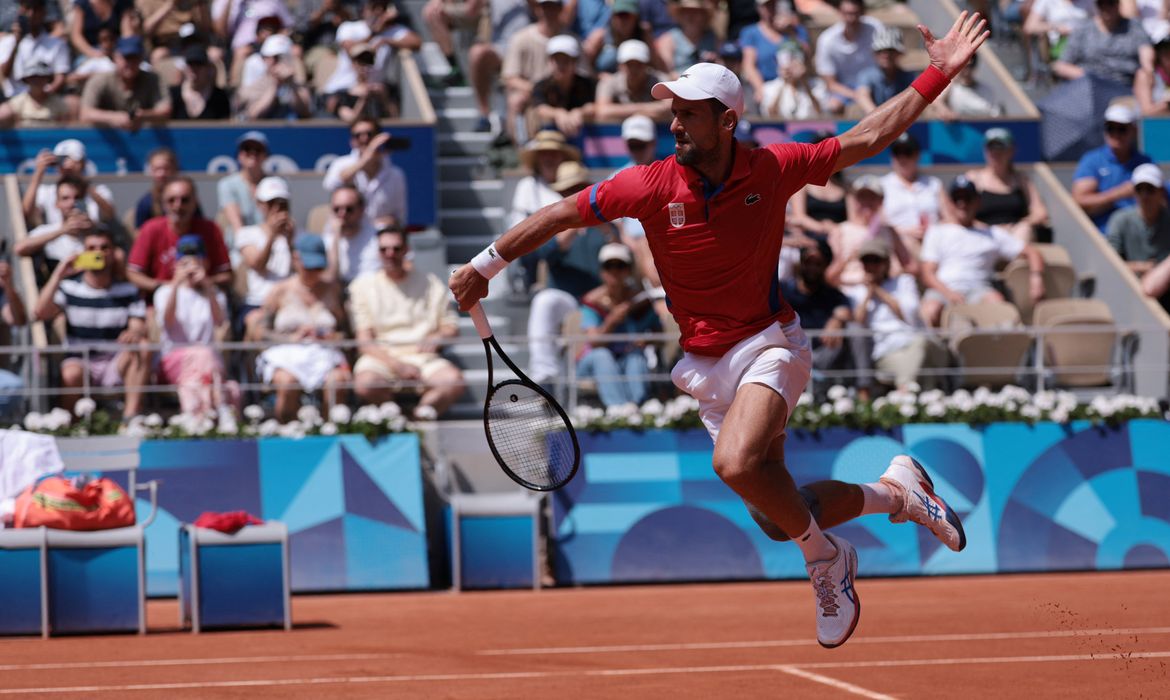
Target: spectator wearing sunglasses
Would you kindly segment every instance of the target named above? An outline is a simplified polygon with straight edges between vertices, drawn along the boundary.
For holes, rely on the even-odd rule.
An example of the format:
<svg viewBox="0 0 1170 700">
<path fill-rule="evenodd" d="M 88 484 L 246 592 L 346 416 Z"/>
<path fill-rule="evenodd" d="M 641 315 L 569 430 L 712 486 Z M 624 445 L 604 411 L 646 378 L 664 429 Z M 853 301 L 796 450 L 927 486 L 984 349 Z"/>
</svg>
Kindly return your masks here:
<svg viewBox="0 0 1170 700">
<path fill-rule="evenodd" d="M 1136 124 L 1138 117 L 1135 110 L 1127 104 L 1120 103 L 1109 106 L 1104 115 L 1105 144 L 1084 154 L 1078 162 L 1071 191 L 1075 200 L 1103 233 L 1111 215 L 1118 209 L 1134 205 L 1134 185 L 1131 179 L 1136 167 L 1151 162 L 1151 158 L 1137 149 L 1136 143 L 1137 131 Z"/>
<path fill-rule="evenodd" d="M 1136 277 L 1140 279 L 1143 292 L 1159 301 L 1164 308 L 1170 308 L 1170 264 L 1165 261 L 1170 257 L 1170 210 L 1167 206 L 1167 196 L 1162 170 L 1152 162 L 1137 167 L 1131 177 L 1137 202 L 1134 206 L 1119 209 L 1109 220 L 1107 234 L 1109 243 Z"/>
<path fill-rule="evenodd" d="M 332 215 L 328 221 L 322 234 L 326 247 L 328 258 L 327 274 L 332 279 L 340 279 L 346 286 L 361 274 L 378 271 L 382 266 L 377 240 L 378 230 L 365 215 L 365 198 L 354 186 L 344 185 L 332 192 L 330 204 Z M 388 228 L 398 228 L 396 223 Z"/>
<path fill-rule="evenodd" d="M 202 238 L 206 257 L 204 261 L 206 272 L 217 286 L 225 288 L 231 284 L 232 276 L 231 263 L 221 230 L 216 223 L 197 215 L 199 203 L 194 181 L 185 176 L 177 176 L 163 187 L 163 201 L 164 215 L 151 219 L 144 224 L 134 242 L 128 261 L 128 277 L 139 289 L 153 296 L 157 288 L 174 277 L 177 243 L 185 234 L 196 234 Z"/>
<path fill-rule="evenodd" d="M 391 135 L 382 131 L 377 121 L 369 118 L 360 118 L 350 128 L 351 153 L 337 158 L 330 164 L 323 181 L 324 189 L 331 192 L 344 185 L 354 186 L 366 199 L 366 215 L 375 225 L 392 221 L 404 225 L 408 224 L 407 211 L 407 186 L 405 172 L 392 162 L 388 147 Z"/>
<path fill-rule="evenodd" d="M 258 311 L 277 283 L 293 275 L 292 250 L 295 243 L 302 235 L 290 213 L 290 195 L 288 183 L 281 177 L 266 177 L 256 186 L 256 199 L 263 219 L 258 225 L 242 227 L 237 233 L 235 243 L 246 269 L 246 290 L 244 304 L 240 310 L 249 339 L 257 338 L 256 332 L 261 316 Z"/>
</svg>

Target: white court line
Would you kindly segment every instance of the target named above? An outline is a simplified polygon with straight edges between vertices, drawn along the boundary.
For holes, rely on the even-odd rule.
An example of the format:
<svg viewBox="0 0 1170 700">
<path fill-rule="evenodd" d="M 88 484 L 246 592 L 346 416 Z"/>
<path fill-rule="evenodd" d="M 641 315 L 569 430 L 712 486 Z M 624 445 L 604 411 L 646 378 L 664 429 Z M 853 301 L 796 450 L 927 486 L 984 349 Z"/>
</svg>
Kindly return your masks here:
<svg viewBox="0 0 1170 700">
<path fill-rule="evenodd" d="M 868 667 L 949 665 L 1126 660 L 1164 658 L 1170 657 L 1170 651 L 1053 656 L 1001 657 L 867 661 L 828 663 L 739 665 L 727 666 L 575 670 L 563 671 L 409 675 L 299 678 L 295 679 L 261 679 L 251 680 L 79 686 L 44 688 L 0 688 L 0 695 L 70 693 L 121 692 L 143 690 L 178 690 L 247 687 L 259 687 L 417 682 L 440 682 L 486 680 L 537 679 L 577 677 L 604 677 L 642 675 L 667 675 L 769 671 L 791 672 L 791 669 L 859 668 Z"/>
<path fill-rule="evenodd" d="M 583 654 L 599 653 L 756 648 L 812 646 L 815 642 L 807 637 L 800 639 L 653 644 L 497 649 L 477 651 L 477 654 L 491 656 L 510 655 Z M 1108 628 L 1073 630 L 924 635 L 865 637 L 855 637 L 850 640 L 850 647 L 860 644 L 876 644 L 1029 639 L 1077 637 L 1092 636 L 1118 636 L 1134 634 L 1170 634 L 1170 627 L 1150 627 L 1146 628 Z"/>
<path fill-rule="evenodd" d="M 52 670 L 106 668 L 126 668 L 172 666 L 215 665 L 262 663 L 281 663 L 307 661 L 338 661 L 383 659 L 394 658 L 393 654 L 368 653 L 363 654 L 307 655 L 203 658 L 184 658 L 73 662 L 38 663 L 28 664 L 0 664 L 0 671 Z"/>
<path fill-rule="evenodd" d="M 856 695 L 874 700 L 896 700 L 891 696 L 875 692 L 856 685 L 804 670 L 791 666 L 782 666 L 779 670 L 789 674 L 825 685 Z"/>
</svg>

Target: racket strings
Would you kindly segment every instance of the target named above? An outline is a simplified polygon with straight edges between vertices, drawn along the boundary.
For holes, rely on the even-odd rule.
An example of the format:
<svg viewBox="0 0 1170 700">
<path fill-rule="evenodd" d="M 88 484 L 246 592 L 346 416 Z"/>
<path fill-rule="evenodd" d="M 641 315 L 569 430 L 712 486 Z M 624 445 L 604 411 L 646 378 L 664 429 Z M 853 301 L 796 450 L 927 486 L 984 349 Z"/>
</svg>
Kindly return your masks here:
<svg viewBox="0 0 1170 700">
<path fill-rule="evenodd" d="M 572 476 L 576 461 L 576 451 L 566 421 L 547 398 L 532 388 L 519 384 L 506 384 L 495 388 L 488 402 L 488 433 L 501 460 L 522 480 L 544 488 L 554 488 L 562 484 Z"/>
</svg>

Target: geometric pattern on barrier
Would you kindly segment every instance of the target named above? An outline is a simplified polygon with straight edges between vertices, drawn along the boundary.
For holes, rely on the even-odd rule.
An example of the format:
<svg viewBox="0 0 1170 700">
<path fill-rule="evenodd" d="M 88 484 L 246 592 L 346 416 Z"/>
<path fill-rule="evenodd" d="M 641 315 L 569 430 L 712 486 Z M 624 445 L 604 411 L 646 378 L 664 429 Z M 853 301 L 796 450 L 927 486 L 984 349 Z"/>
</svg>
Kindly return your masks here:
<svg viewBox="0 0 1170 700">
<path fill-rule="evenodd" d="M 261 518 L 282 521 L 289 527 L 292 588 L 295 592 L 426 588 L 430 586 L 418 438 L 410 433 L 387 436 L 373 445 L 361 436 L 316 436 L 297 439 L 147 441 L 142 444 L 139 481 L 160 478 L 158 519 L 147 529 L 148 594 L 171 595 L 177 592 L 178 528 L 183 522 L 192 522 L 203 512 L 245 510 Z M 140 499 L 139 516 L 147 514 Z"/>
</svg>

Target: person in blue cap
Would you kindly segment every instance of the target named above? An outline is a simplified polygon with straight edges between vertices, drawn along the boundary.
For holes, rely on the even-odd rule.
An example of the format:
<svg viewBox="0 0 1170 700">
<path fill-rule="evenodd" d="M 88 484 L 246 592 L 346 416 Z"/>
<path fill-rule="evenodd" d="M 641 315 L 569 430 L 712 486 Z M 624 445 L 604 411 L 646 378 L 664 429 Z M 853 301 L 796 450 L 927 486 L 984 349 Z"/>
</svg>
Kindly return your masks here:
<svg viewBox="0 0 1170 700">
<path fill-rule="evenodd" d="M 140 70 L 145 48 L 141 37 L 129 36 L 117 40 L 114 72 L 96 75 L 87 82 L 82 92 L 80 116 L 81 121 L 94 125 L 136 131 L 145 124 L 162 125 L 170 119 L 172 106 L 169 92 L 158 73 Z"/>
</svg>

